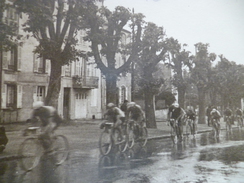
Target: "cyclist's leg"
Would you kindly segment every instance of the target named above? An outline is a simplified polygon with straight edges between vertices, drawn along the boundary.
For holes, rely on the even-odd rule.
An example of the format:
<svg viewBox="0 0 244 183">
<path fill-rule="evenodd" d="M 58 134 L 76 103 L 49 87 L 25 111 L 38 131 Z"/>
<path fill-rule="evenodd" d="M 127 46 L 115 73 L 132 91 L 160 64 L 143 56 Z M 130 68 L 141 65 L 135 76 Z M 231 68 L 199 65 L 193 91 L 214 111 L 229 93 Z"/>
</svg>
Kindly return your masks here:
<svg viewBox="0 0 244 183">
<path fill-rule="evenodd" d="M 39 136 L 39 139 L 41 139 L 41 141 L 45 150 L 50 150 L 52 142 L 53 132 L 57 125 L 57 124 L 53 122 L 49 122 L 49 124 L 47 125 L 42 127 L 42 132 Z"/>
</svg>

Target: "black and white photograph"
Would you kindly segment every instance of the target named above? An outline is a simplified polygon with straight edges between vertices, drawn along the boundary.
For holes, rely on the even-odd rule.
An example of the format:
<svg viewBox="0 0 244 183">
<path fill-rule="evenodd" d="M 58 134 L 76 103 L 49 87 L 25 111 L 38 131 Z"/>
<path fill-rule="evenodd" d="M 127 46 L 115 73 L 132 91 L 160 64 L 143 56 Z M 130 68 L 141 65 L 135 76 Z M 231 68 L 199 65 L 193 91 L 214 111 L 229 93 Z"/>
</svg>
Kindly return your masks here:
<svg viewBox="0 0 244 183">
<path fill-rule="evenodd" d="M 244 0 L 0 0 L 0 155 L 0 183 L 244 183 Z"/>
</svg>

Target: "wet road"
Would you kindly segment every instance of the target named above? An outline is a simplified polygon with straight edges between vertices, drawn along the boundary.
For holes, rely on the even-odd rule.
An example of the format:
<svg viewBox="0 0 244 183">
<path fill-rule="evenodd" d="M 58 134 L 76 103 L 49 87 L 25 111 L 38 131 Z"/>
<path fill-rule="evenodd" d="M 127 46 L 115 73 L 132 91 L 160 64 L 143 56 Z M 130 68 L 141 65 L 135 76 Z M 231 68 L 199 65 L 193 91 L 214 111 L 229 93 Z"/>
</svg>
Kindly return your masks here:
<svg viewBox="0 0 244 183">
<path fill-rule="evenodd" d="M 111 156 L 99 157 L 99 149 L 94 149 L 88 153 L 77 149 L 70 152 L 70 156 L 69 160 L 59 167 L 54 166 L 51 162 L 46 159 L 40 162 L 38 166 L 33 171 L 26 173 L 20 169 L 18 160 L 0 162 L 0 182 L 13 183 L 45 182 L 52 183 L 86 183 L 113 182 L 117 183 L 134 182 L 156 183 L 169 182 L 181 182 L 186 183 L 195 182 L 199 183 L 204 182 L 231 182 L 240 183 L 244 182 L 244 131 L 234 130 L 232 134 L 226 134 L 226 132 L 222 131 L 219 139 L 214 139 L 211 133 L 198 134 L 195 139 L 191 137 L 185 138 L 183 142 L 173 145 L 170 139 L 166 139 L 149 141 L 146 148 L 141 148 L 138 146 L 124 154 L 114 152 Z"/>
</svg>

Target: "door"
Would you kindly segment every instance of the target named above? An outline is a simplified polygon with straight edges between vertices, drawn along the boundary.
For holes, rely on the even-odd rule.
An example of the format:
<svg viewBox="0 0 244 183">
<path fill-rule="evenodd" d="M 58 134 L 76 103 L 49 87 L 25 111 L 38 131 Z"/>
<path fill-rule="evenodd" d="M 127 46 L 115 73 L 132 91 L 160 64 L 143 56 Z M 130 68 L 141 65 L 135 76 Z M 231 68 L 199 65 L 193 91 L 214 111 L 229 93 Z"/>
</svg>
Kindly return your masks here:
<svg viewBox="0 0 244 183">
<path fill-rule="evenodd" d="M 87 118 L 87 92 L 82 91 L 80 92 L 76 92 L 75 97 L 75 117 L 76 119 L 83 118 Z"/>
<path fill-rule="evenodd" d="M 65 120 L 69 120 L 70 118 L 70 88 L 64 88 L 64 94 L 63 101 L 64 99 L 63 104 L 63 115 Z"/>
</svg>

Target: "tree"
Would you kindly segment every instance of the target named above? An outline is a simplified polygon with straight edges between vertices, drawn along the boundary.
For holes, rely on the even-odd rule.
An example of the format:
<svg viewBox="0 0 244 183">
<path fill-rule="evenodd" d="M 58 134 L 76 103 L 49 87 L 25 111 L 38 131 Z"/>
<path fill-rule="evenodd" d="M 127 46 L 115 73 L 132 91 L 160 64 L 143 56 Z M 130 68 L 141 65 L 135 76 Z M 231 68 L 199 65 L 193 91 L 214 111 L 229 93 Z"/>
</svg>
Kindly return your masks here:
<svg viewBox="0 0 244 183">
<path fill-rule="evenodd" d="M 28 16 L 27 20 L 23 25 L 25 31 L 32 34 L 33 37 L 38 41 L 39 45 L 35 48 L 34 52 L 39 54 L 42 57 L 50 60 L 51 64 L 51 71 L 49 84 L 46 98 L 44 103 L 57 107 L 58 102 L 58 98 L 60 90 L 61 80 L 61 70 L 62 66 L 74 61 L 77 57 L 84 56 L 81 51 L 77 50 L 75 46 L 77 41 L 76 36 L 77 31 L 83 28 L 83 16 L 86 11 L 86 4 L 92 3 L 92 1 L 78 0 L 77 1 L 71 0 L 64 1 L 60 0 L 16 0 L 15 5 L 18 11 L 27 15 Z"/>
<path fill-rule="evenodd" d="M 208 50 L 209 44 L 198 43 L 194 45 L 196 50 L 195 56 L 193 60 L 194 67 L 191 70 L 191 77 L 193 82 L 196 86 L 198 91 L 198 95 L 199 113 L 199 123 L 204 124 L 205 122 L 205 96 L 208 89 L 210 85 L 211 71 L 211 62 L 215 60 L 217 56 L 213 53 L 208 53 Z"/>
<path fill-rule="evenodd" d="M 136 58 L 135 56 L 137 52 L 138 46 L 138 37 L 140 37 L 141 29 L 141 23 L 144 16 L 141 14 L 135 14 L 136 22 L 135 21 L 136 33 L 135 40 L 132 45 L 122 41 L 123 32 L 125 32 L 125 27 L 128 26 L 132 19 L 132 14 L 129 10 L 125 8 L 120 6 L 116 7 L 113 12 L 104 7 L 100 9 L 92 6 L 86 16 L 87 25 L 89 25 L 86 40 L 91 41 L 91 54 L 93 55 L 98 68 L 100 69 L 106 80 L 106 99 L 107 103 L 111 102 L 116 103 L 116 92 L 117 80 L 121 73 L 129 72 L 130 66 L 132 61 Z M 116 61 L 116 57 L 118 54 L 122 54 L 124 59 L 124 63 L 122 65 L 118 65 Z"/>
<path fill-rule="evenodd" d="M 165 34 L 162 27 L 159 27 L 154 24 L 149 22 L 145 27 L 142 35 L 140 45 L 141 49 L 138 55 L 138 58 L 136 64 L 139 75 L 139 79 L 138 84 L 142 89 L 144 91 L 145 101 L 146 124 L 148 128 L 156 128 L 155 111 L 155 105 L 154 98 L 163 82 L 163 80 L 158 78 L 154 77 L 153 73 L 157 71 L 157 66 L 159 62 L 165 60 L 165 56 L 167 52 L 167 48 L 166 44 L 167 44 L 164 38 Z"/>
<path fill-rule="evenodd" d="M 220 62 L 214 67 L 215 73 L 214 77 L 213 78 L 215 81 L 215 89 L 216 95 L 221 97 L 221 102 L 223 107 L 225 108 L 228 106 L 233 108 L 237 106 L 240 107 L 240 103 L 241 99 L 244 95 L 244 77 L 243 72 L 244 74 L 244 68 L 242 65 L 238 65 L 234 62 L 232 60 L 232 62 L 227 59 L 222 55 L 219 55 L 220 59 Z"/>
<path fill-rule="evenodd" d="M 168 65 L 172 68 L 174 72 L 173 80 L 173 84 L 176 88 L 177 86 L 178 94 L 178 104 L 184 108 L 185 99 L 185 95 L 188 82 L 187 78 L 184 77 L 183 72 L 183 67 L 185 66 L 192 67 L 191 59 L 189 55 L 191 53 L 190 52 L 185 50 L 184 48 L 182 51 L 182 47 L 178 40 L 177 40 L 173 38 L 169 38 L 168 40 L 167 38 L 167 42 L 170 55 L 169 57 L 169 61 Z"/>
</svg>

